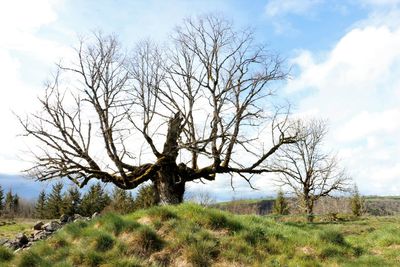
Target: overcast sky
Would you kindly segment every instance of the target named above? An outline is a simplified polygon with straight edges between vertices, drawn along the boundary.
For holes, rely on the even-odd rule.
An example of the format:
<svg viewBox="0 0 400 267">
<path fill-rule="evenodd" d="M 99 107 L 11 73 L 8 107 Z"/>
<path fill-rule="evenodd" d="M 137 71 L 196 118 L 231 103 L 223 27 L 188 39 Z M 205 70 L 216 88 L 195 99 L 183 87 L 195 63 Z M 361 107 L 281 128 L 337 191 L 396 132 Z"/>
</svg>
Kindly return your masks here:
<svg viewBox="0 0 400 267">
<path fill-rule="evenodd" d="M 98 29 L 108 33 L 116 33 L 127 48 L 142 39 L 149 37 L 155 40 L 163 41 L 178 23 L 185 17 L 211 12 L 218 12 L 233 20 L 238 27 L 249 26 L 254 27 L 258 41 L 268 43 L 271 49 L 281 54 L 292 67 L 292 78 L 280 90 L 280 94 L 290 100 L 294 107 L 293 112 L 306 116 L 318 116 L 329 120 L 330 130 L 326 146 L 337 153 L 363 194 L 400 195 L 400 0 L 365 0 L 333 1 L 323 0 L 193 1 L 183 1 L 161 0 L 157 1 L 45 0 L 5 0 L 0 2 L 0 75 L 1 79 L 0 100 L 0 184 L 13 185 L 12 179 L 27 165 L 19 159 L 25 146 L 22 139 L 16 136 L 21 132 L 13 112 L 20 114 L 36 108 L 36 96 L 43 93 L 43 82 L 49 78 L 56 62 L 71 57 L 71 47 L 77 44 L 77 37 Z M 235 197 L 263 196 L 275 194 L 271 179 L 266 176 L 256 179 L 255 184 L 260 190 L 254 193 L 243 183 L 236 181 L 236 191 L 232 193 L 228 180 L 221 178 L 205 187 L 220 200 Z M 17 179 L 13 188 L 21 188 L 21 180 Z M 198 189 L 199 185 L 189 185 L 192 191 Z"/>
</svg>

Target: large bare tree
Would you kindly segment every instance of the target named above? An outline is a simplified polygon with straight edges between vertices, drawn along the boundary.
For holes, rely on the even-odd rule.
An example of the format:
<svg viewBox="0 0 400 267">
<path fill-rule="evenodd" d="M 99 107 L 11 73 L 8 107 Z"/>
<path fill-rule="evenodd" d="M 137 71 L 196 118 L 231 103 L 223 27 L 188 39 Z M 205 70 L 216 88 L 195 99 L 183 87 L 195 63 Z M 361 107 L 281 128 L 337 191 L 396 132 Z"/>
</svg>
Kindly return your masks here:
<svg viewBox="0 0 400 267">
<path fill-rule="evenodd" d="M 300 206 L 307 215 L 308 221 L 313 221 L 313 210 L 315 202 L 322 197 L 328 196 L 334 192 L 348 191 L 350 180 L 343 169 L 339 166 L 337 158 L 323 148 L 323 142 L 327 132 L 327 128 L 326 121 L 314 119 L 307 122 L 298 121 L 297 125 L 299 136 L 299 141 L 289 144 L 275 154 L 276 159 L 274 166 L 279 175 L 278 184 L 287 187 L 298 197 Z"/>
<path fill-rule="evenodd" d="M 251 31 L 245 30 L 236 31 L 230 22 L 220 17 L 211 15 L 185 20 L 172 34 L 169 44 L 161 49 L 150 41 L 139 42 L 132 53 L 124 53 L 115 37 L 95 34 L 94 38 L 81 42 L 77 50 L 75 63 L 67 66 L 60 64 L 54 80 L 48 84 L 45 96 L 40 99 L 42 111 L 20 119 L 26 135 L 31 136 L 39 143 L 39 149 L 34 149 L 34 164 L 27 172 L 42 181 L 57 178 L 67 178 L 83 188 L 92 178 L 110 182 L 123 189 L 132 189 L 147 181 L 152 181 L 160 204 L 177 203 L 182 201 L 186 183 L 191 181 L 214 180 L 217 174 L 237 175 L 249 181 L 253 175 L 272 171 L 264 162 L 283 145 L 296 141 L 297 134 L 291 131 L 286 113 L 282 115 L 267 107 L 275 84 L 287 77 L 279 57 L 257 44 Z M 257 135 L 268 128 L 270 137 Z M 144 150 L 136 148 L 139 143 L 146 145 Z M 143 151 L 151 151 L 151 156 L 144 157 Z M 263 143 L 266 139 L 272 139 L 269 146 Z M 103 154 L 99 152 L 98 147 L 103 147 Z"/>
</svg>

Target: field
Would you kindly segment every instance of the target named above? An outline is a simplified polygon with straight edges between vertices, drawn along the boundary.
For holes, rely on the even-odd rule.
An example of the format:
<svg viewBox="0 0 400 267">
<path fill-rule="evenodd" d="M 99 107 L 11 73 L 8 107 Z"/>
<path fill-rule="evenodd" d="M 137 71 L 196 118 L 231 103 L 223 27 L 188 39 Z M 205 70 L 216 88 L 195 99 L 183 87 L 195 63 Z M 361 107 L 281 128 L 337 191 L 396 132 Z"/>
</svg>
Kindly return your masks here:
<svg viewBox="0 0 400 267">
<path fill-rule="evenodd" d="M 0 219 L 0 239 L 7 238 L 13 238 L 16 234 L 24 232 L 30 232 L 31 229 L 34 224 L 37 220 L 38 219 L 28 219 L 18 218 L 16 219 Z"/>
<path fill-rule="evenodd" d="M 308 224 L 300 221 L 302 217 L 294 216 L 282 217 L 247 215 L 235 215 L 215 209 L 207 208 L 192 204 L 183 204 L 178 206 L 156 207 L 126 215 L 107 214 L 89 222 L 80 222 L 67 225 L 48 240 L 38 242 L 29 250 L 15 254 L 3 248 L 0 249 L 0 266 L 7 266 L 400 266 L 400 217 L 368 217 L 352 220 L 348 217 L 338 217 L 343 221 L 335 222 L 319 222 Z"/>
</svg>

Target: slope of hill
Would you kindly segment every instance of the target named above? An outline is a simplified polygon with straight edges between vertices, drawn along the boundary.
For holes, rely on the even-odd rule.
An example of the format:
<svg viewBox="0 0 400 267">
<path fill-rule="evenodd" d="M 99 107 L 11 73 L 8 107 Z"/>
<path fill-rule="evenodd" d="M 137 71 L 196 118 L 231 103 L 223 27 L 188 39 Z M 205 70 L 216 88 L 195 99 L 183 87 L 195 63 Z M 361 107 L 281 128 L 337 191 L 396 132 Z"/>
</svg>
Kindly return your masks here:
<svg viewBox="0 0 400 267">
<path fill-rule="evenodd" d="M 0 266 L 164 266 L 399 266 L 400 258 L 398 251 L 400 247 L 400 217 L 371 217 L 356 221 L 336 223 L 319 223 L 311 224 L 288 222 L 276 222 L 274 218 L 251 215 L 235 215 L 215 209 L 205 208 L 192 204 L 184 204 L 176 206 L 159 207 L 143 210 L 124 216 L 108 214 L 88 222 L 82 221 L 68 225 L 47 240 L 38 242 L 30 249 L 14 255 L 4 248 L 0 248 Z"/>
</svg>

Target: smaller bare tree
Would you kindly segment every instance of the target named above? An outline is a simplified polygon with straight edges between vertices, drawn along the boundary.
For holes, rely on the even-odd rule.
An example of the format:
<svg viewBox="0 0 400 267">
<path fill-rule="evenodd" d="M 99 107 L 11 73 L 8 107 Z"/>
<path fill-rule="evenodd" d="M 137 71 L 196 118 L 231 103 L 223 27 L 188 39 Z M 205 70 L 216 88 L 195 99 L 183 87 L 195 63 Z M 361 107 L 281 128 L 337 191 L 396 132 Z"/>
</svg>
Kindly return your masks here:
<svg viewBox="0 0 400 267">
<path fill-rule="evenodd" d="M 214 196 L 209 192 L 205 190 L 198 190 L 198 191 L 190 193 L 184 198 L 186 198 L 185 201 L 192 202 L 196 203 L 202 206 L 208 206 L 212 205 L 216 203 L 216 200 Z"/>
<path fill-rule="evenodd" d="M 330 153 L 325 152 L 322 148 L 323 142 L 327 132 L 327 127 L 326 122 L 319 120 L 312 120 L 306 123 L 300 121 L 297 123 L 298 131 L 302 135 L 298 142 L 290 144 L 276 154 L 276 160 L 273 167 L 279 172 L 278 185 L 290 188 L 299 200 L 299 206 L 307 215 L 308 222 L 312 222 L 314 217 L 313 210 L 315 202 L 322 197 L 329 196 L 332 192 L 339 191 L 348 191 L 348 181 L 350 180 L 343 169 L 339 166 L 337 158 Z"/>
</svg>

